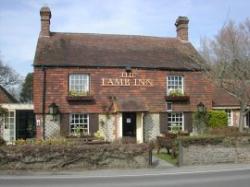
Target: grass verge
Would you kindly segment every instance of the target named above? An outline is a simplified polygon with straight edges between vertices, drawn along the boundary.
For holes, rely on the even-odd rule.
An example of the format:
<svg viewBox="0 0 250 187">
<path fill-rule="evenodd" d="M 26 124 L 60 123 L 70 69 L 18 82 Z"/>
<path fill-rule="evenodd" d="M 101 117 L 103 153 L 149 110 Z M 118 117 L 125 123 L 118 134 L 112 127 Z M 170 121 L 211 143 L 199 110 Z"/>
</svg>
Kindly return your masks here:
<svg viewBox="0 0 250 187">
<path fill-rule="evenodd" d="M 160 159 L 165 160 L 165 161 L 170 163 L 174 165 L 177 165 L 177 157 L 175 158 L 171 158 L 173 157 L 169 154 L 164 152 L 160 152 L 159 154 L 155 153 L 154 155 Z"/>
</svg>

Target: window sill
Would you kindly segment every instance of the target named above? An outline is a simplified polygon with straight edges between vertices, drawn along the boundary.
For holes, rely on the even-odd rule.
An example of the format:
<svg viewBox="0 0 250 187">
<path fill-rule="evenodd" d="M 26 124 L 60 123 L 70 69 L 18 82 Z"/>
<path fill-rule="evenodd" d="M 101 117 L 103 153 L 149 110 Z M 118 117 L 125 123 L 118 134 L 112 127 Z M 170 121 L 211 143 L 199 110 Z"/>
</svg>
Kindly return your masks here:
<svg viewBox="0 0 250 187">
<path fill-rule="evenodd" d="M 94 96 L 88 95 L 86 96 L 68 96 L 66 97 L 67 101 L 94 101 Z"/>
<path fill-rule="evenodd" d="M 191 99 L 190 98 L 189 96 L 165 96 L 165 100 L 167 101 L 178 102 L 187 102 Z"/>
</svg>

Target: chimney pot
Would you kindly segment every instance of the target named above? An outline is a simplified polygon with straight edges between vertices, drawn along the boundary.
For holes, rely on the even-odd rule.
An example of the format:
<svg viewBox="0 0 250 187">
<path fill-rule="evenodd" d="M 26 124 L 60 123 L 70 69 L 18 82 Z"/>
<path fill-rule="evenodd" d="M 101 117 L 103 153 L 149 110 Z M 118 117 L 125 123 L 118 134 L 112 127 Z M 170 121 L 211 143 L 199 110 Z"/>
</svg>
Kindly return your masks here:
<svg viewBox="0 0 250 187">
<path fill-rule="evenodd" d="M 40 11 L 41 21 L 41 27 L 40 36 L 43 37 L 49 37 L 50 35 L 50 26 L 51 12 L 49 8 L 50 7 L 45 6 L 43 7 L 42 7 Z"/>
<path fill-rule="evenodd" d="M 181 39 L 182 40 L 188 41 L 188 25 L 189 21 L 188 17 L 184 16 L 179 16 L 177 19 L 175 24 L 177 33 L 177 38 Z"/>
</svg>

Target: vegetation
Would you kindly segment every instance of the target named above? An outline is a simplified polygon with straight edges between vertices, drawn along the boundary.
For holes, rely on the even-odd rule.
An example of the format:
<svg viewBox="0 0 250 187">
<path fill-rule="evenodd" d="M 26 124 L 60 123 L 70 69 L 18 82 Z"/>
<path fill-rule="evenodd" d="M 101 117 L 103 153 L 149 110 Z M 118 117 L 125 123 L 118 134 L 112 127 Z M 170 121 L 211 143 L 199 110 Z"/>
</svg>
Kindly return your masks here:
<svg viewBox="0 0 250 187">
<path fill-rule="evenodd" d="M 99 168 L 106 168 L 113 167 L 120 168 L 129 167 L 134 168 L 141 167 L 145 167 L 148 165 L 149 155 L 149 149 L 148 145 L 144 144 L 97 144 L 93 145 L 83 144 L 76 141 L 74 145 L 70 140 L 69 145 L 67 140 L 59 141 L 55 142 L 56 138 L 54 141 L 40 141 L 41 144 L 23 143 L 26 141 L 20 141 L 18 145 L 4 146 L 0 146 L 0 169 L 10 169 L 14 170 L 21 169 L 19 170 L 30 169 L 48 170 L 55 169 L 74 168 L 78 169 Z M 32 143 L 38 143 L 36 140 Z"/>
<path fill-rule="evenodd" d="M 180 89 L 176 89 L 178 90 L 171 90 L 169 94 L 169 96 L 184 96 L 184 95 Z"/>
<path fill-rule="evenodd" d="M 12 68 L 7 65 L 3 64 L 2 60 L 0 58 L 0 85 L 6 88 L 9 88 L 10 86 L 14 86 L 20 83 L 20 77 Z"/>
<path fill-rule="evenodd" d="M 193 114 L 193 128 L 194 132 L 196 132 L 198 134 L 203 134 L 207 132 L 208 125 L 208 121 L 209 117 L 208 113 L 205 109 L 203 112 L 200 112 L 198 111 Z"/>
<path fill-rule="evenodd" d="M 1 106 L 0 107 L 0 117 L 8 113 L 8 110 L 4 108 Z"/>
<path fill-rule="evenodd" d="M 7 144 L 6 143 L 4 139 L 0 136 L 0 146 Z"/>
<path fill-rule="evenodd" d="M 160 159 L 164 160 L 174 165 L 177 165 L 177 158 L 179 157 L 172 157 L 171 154 L 169 154 L 165 152 L 161 152 L 158 154 L 156 154 L 154 155 Z"/>
<path fill-rule="evenodd" d="M 181 143 L 182 146 L 186 147 L 190 145 L 190 144 L 194 145 L 193 144 L 205 145 L 210 144 L 215 145 L 223 142 L 224 136 L 220 136 L 206 135 L 202 135 L 198 136 L 182 137 L 178 139 L 179 143 Z"/>
<path fill-rule="evenodd" d="M 230 95 L 234 97 L 237 100 L 240 107 L 240 112 L 239 129 L 242 133 L 244 126 L 244 116 L 248 113 L 250 109 L 248 106 L 250 102 L 250 57 L 249 53 L 250 49 L 250 19 L 246 19 L 246 21 L 236 25 L 233 21 L 231 21 L 224 25 L 215 38 L 211 40 L 203 40 L 202 44 L 201 53 L 203 57 L 207 63 L 201 65 L 211 80 L 217 87 L 222 88 Z"/>
<path fill-rule="evenodd" d="M 81 91 L 83 92 L 80 92 L 75 90 L 72 90 L 69 92 L 69 96 L 88 96 L 89 94 L 88 90 L 87 92 Z"/>
<path fill-rule="evenodd" d="M 227 126 L 228 120 L 227 115 L 225 111 L 215 110 L 211 110 L 213 111 L 209 111 L 208 116 L 208 126 L 214 128 L 221 127 L 225 127 Z"/>
<path fill-rule="evenodd" d="M 28 73 L 23 84 L 22 83 L 22 87 L 20 95 L 20 101 L 23 102 L 31 103 L 33 99 L 33 73 Z"/>
<path fill-rule="evenodd" d="M 94 137 L 98 138 L 96 139 L 102 139 L 100 140 L 104 139 L 104 135 L 102 131 L 98 130 L 95 134 L 94 132 Z"/>
</svg>

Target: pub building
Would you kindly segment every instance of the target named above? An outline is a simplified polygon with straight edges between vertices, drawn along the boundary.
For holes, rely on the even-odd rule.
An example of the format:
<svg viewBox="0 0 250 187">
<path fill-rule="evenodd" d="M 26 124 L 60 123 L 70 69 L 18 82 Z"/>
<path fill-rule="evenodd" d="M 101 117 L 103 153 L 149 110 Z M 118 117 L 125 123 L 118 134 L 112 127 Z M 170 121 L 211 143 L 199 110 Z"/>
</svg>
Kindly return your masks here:
<svg viewBox="0 0 250 187">
<path fill-rule="evenodd" d="M 60 136 L 77 136 L 81 133 L 93 135 L 97 131 L 101 133 L 107 141 L 113 141 L 125 137 L 131 137 L 139 143 L 150 141 L 162 133 L 173 130 L 192 131 L 192 113 L 197 110 L 197 106 L 200 102 L 208 109 L 212 109 L 212 84 L 205 78 L 204 73 L 199 64 L 204 62 L 193 46 L 188 40 L 188 25 L 189 21 L 187 17 L 178 17 L 175 23 L 177 33 L 177 37 L 161 37 L 126 35 L 79 33 L 50 32 L 51 10 L 47 7 L 42 7 L 40 11 L 41 19 L 41 29 L 37 44 L 34 62 L 34 110 L 36 121 L 37 138 L 48 138 Z"/>
</svg>

